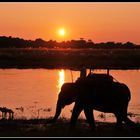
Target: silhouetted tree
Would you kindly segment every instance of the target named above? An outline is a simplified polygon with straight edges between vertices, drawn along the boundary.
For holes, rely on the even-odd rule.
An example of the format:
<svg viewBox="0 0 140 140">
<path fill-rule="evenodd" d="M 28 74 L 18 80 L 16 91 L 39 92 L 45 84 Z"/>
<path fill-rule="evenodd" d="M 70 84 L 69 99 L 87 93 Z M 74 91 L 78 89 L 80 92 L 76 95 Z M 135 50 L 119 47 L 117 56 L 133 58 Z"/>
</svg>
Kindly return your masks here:
<svg viewBox="0 0 140 140">
<path fill-rule="evenodd" d="M 46 43 L 48 43 L 40 38 L 39 38 L 34 41 L 35 47 L 39 48 L 40 47 L 46 47 Z"/>
<path fill-rule="evenodd" d="M 47 40 L 47 48 L 57 48 L 58 43 L 57 42 L 53 40 L 49 40 L 48 42 Z"/>
<path fill-rule="evenodd" d="M 130 43 L 129 41 L 125 43 L 124 46 L 126 48 L 130 48 L 131 49 L 135 47 L 135 46 L 131 41 Z"/>
<path fill-rule="evenodd" d="M 9 36 L 9 37 L 4 36 L 0 36 L 0 48 L 38 48 L 42 47 L 49 48 L 78 48 L 80 49 L 85 48 L 108 49 L 134 49 L 140 48 L 140 45 L 137 45 L 133 43 L 128 41 L 129 42 L 124 43 L 124 44 L 120 42 L 113 42 L 109 41 L 105 43 L 106 42 L 95 43 L 90 39 L 86 41 L 84 38 L 80 38 L 79 40 L 74 40 L 58 42 L 56 40 L 52 40 L 46 41 L 40 38 L 38 38 L 34 40 L 25 40 L 21 38 L 15 37 L 17 38 L 13 37 Z"/>
</svg>

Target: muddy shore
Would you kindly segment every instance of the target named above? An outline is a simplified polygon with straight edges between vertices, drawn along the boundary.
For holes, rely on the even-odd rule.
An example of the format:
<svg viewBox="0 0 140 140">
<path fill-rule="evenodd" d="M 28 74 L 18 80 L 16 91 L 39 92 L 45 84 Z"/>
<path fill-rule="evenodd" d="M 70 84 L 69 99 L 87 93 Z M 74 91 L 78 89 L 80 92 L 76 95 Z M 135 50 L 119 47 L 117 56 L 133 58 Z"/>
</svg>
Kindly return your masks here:
<svg viewBox="0 0 140 140">
<path fill-rule="evenodd" d="M 46 119 L 37 119 L 35 120 L 20 120 L 4 121 L 0 121 L 0 137 L 140 137 L 140 125 L 138 122 L 137 124 L 137 128 L 135 129 L 128 128 L 128 127 L 124 125 L 122 129 L 123 130 L 117 130 L 115 126 L 115 121 L 114 123 L 104 122 L 97 122 L 96 120 L 96 129 L 94 130 L 91 129 L 88 124 L 85 120 L 78 120 L 75 129 L 71 130 L 69 127 L 69 120 L 60 119 L 54 124 L 46 124 Z"/>
<path fill-rule="evenodd" d="M 108 69 L 106 68 L 113 69 L 139 69 L 140 67 L 140 49 L 79 49 L 42 49 L 44 48 L 38 49 L 18 49 L 14 48 L 10 49 L 2 49 L 1 47 L 0 52 L 0 68 L 17 68 L 21 69 L 32 68 L 39 68 L 56 69 L 60 68 L 75 69 L 79 69 L 84 66 L 88 68 L 99 69 Z"/>
</svg>

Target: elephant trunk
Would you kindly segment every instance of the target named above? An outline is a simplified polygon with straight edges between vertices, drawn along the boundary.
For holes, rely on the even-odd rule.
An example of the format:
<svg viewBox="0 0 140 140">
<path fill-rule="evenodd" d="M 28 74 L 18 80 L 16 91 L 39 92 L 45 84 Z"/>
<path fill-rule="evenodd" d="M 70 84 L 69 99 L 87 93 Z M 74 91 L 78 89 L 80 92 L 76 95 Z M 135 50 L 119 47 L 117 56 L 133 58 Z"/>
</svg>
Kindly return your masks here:
<svg viewBox="0 0 140 140">
<path fill-rule="evenodd" d="M 55 123 L 59 116 L 61 112 L 62 108 L 61 101 L 59 99 L 57 102 L 56 111 L 54 116 L 50 121 L 49 119 L 48 123 Z"/>
</svg>

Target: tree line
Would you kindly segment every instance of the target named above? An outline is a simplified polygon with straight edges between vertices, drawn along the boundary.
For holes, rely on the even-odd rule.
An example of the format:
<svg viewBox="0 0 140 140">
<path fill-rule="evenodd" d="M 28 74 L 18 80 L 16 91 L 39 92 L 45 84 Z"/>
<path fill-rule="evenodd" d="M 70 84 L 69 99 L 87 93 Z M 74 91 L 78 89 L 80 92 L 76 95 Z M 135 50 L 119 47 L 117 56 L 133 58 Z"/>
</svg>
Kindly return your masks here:
<svg viewBox="0 0 140 140">
<path fill-rule="evenodd" d="M 0 48 L 43 48 L 70 48 L 81 49 L 92 48 L 105 49 L 115 49 L 113 48 L 120 49 L 135 49 L 140 48 L 140 45 L 138 45 L 128 41 L 129 42 L 124 43 L 118 42 L 111 42 L 113 41 L 107 42 L 95 43 L 91 40 L 86 40 L 83 38 L 77 39 L 79 40 L 74 40 L 58 42 L 55 40 L 50 40 L 46 41 L 40 38 L 38 38 L 34 40 L 26 40 L 21 38 L 15 37 L 8 36 L 10 37 L 2 36 L 0 36 Z"/>
</svg>

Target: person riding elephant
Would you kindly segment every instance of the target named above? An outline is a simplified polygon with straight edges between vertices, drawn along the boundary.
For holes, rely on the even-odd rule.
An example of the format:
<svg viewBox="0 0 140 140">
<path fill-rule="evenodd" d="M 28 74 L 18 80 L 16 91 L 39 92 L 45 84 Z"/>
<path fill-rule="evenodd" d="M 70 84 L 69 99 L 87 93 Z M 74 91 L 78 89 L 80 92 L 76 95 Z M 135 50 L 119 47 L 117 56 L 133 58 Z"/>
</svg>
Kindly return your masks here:
<svg viewBox="0 0 140 140">
<path fill-rule="evenodd" d="M 117 124 L 116 122 L 117 127 L 121 128 L 123 120 L 128 126 L 134 126 L 135 124 L 134 122 L 130 120 L 127 116 L 127 112 L 128 104 L 131 98 L 131 94 L 129 89 L 128 86 L 123 83 L 115 82 L 114 81 L 106 82 L 101 82 L 101 78 L 104 81 L 105 75 L 103 75 L 103 79 L 101 75 L 95 78 L 87 79 L 78 82 L 72 83 L 64 83 L 61 88 L 61 90 L 58 96 L 58 100 L 57 103 L 55 117 L 47 123 L 51 123 L 56 122 L 56 121 L 60 114 L 62 109 L 63 108 L 67 105 L 69 105 L 74 102 L 75 102 L 74 108 L 73 109 L 70 123 L 73 128 L 76 124 L 78 117 L 82 110 L 84 110 L 85 115 L 91 128 L 95 129 L 95 124 L 93 112 L 94 109 L 100 111 L 114 114 L 117 120 Z"/>
</svg>

